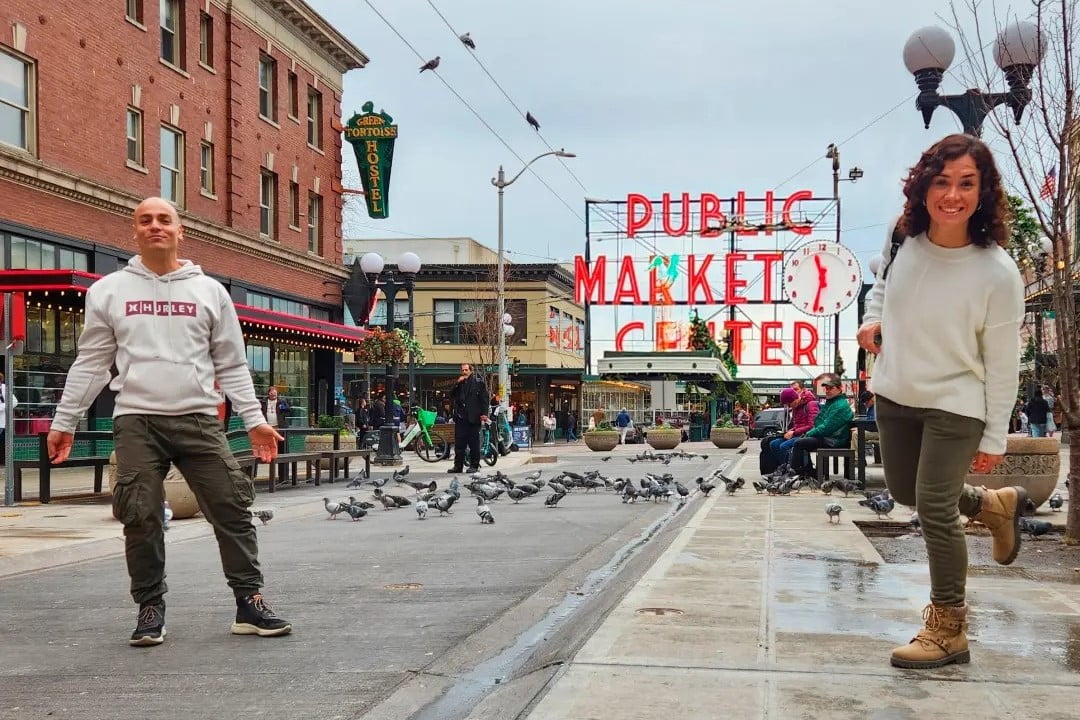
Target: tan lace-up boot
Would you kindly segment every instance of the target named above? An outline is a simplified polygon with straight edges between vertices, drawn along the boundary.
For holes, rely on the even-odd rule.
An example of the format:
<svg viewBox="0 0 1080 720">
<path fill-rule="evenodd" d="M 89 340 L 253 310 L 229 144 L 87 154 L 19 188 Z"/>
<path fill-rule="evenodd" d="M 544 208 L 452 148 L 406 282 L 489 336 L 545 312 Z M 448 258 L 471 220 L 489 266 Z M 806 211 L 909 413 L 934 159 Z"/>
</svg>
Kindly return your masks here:
<svg viewBox="0 0 1080 720">
<path fill-rule="evenodd" d="M 968 663 L 970 659 L 967 636 L 967 605 L 949 606 L 928 604 L 923 612 L 925 625 L 909 644 L 892 650 L 891 664 L 897 667 L 915 669 L 924 669 L 937 668 L 952 663 Z"/>
<path fill-rule="evenodd" d="M 1021 487 L 1014 486 L 992 491 L 982 486 L 979 512 L 971 518 L 986 526 L 991 531 L 993 542 L 992 552 L 995 562 L 1004 565 L 1010 565 L 1017 556 L 1021 543 L 1021 537 L 1019 526 L 1023 506 L 1027 498 L 1026 491 Z"/>
</svg>

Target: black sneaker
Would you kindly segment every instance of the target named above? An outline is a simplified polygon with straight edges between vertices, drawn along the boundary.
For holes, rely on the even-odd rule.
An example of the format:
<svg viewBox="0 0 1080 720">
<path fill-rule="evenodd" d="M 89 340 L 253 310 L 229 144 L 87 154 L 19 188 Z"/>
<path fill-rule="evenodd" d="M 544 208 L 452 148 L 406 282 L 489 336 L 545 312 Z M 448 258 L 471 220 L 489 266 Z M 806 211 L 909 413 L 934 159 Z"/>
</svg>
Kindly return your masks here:
<svg viewBox="0 0 1080 720">
<path fill-rule="evenodd" d="M 480 470 L 479 466 L 475 466 L 467 468 L 466 472 L 471 475 L 471 474 L 475 474 L 479 472 Z"/>
<path fill-rule="evenodd" d="M 156 601 L 141 604 L 138 615 L 136 628 L 132 634 L 128 644 L 134 646 L 145 646 L 158 645 L 163 642 L 166 633 L 164 625 L 165 603 L 162 598 Z"/>
<path fill-rule="evenodd" d="M 448 473 L 449 474 L 458 474 L 463 472 L 463 468 L 458 466 L 454 466 L 456 467 L 452 467 L 447 471 Z"/>
<path fill-rule="evenodd" d="M 289 634 L 292 629 L 291 624 L 282 619 L 278 618 L 270 606 L 264 599 L 260 592 L 252 595 L 237 599 L 237 608 L 236 619 L 231 628 L 232 634 L 247 635 L 253 634 L 265 637 Z"/>
</svg>

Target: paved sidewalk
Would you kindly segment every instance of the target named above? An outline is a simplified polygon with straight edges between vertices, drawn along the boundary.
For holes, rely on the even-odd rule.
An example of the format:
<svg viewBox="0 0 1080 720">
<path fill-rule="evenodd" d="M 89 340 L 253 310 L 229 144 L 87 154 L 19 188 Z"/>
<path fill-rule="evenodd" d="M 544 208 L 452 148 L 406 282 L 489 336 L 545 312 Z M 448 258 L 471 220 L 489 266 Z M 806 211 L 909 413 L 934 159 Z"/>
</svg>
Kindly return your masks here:
<svg viewBox="0 0 1080 720">
<path fill-rule="evenodd" d="M 838 499 L 845 508 L 840 525 L 829 525 L 823 510 L 827 498 L 818 493 L 776 497 L 756 495 L 751 488 L 732 497 L 717 492 L 701 507 L 661 557 L 599 627 L 529 715 L 529 720 L 595 720 L 755 718 L 908 719 L 937 716 L 951 706 L 971 718 L 1011 717 L 1047 720 L 1079 717 L 1074 704 L 1080 690 L 1080 607 L 1075 584 L 1034 582 L 1019 568 L 970 577 L 972 664 L 931 671 L 901 671 L 888 665 L 889 651 L 915 634 L 929 591 L 926 564 L 887 564 L 851 520 L 870 520 L 873 516 L 856 505 L 858 498 Z M 743 458 L 743 475 L 754 478 L 752 454 Z"/>
</svg>

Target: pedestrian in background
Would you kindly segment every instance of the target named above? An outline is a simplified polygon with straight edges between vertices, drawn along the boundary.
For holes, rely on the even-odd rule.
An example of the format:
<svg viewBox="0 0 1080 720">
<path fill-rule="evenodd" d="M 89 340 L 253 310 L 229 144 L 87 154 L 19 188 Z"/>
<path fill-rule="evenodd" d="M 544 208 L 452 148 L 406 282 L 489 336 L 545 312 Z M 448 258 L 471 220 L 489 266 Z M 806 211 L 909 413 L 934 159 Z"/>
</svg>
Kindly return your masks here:
<svg viewBox="0 0 1080 720">
<path fill-rule="evenodd" d="M 1007 252 L 1009 211 L 998 168 L 987 145 L 971 135 L 955 134 L 942 139 L 922 154 L 904 182 L 905 208 L 895 227 L 890 230 L 883 254 L 885 262 L 876 279 L 858 337 L 859 346 L 877 355 L 872 381 L 887 487 L 897 503 L 916 506 L 928 555 L 931 585 L 930 600 L 923 613 L 925 625 L 908 645 L 896 648 L 890 657 L 894 666 L 921 669 L 968 662 L 967 547 L 960 514 L 983 523 L 993 535 L 993 559 L 1002 564 L 1011 564 L 1020 549 L 1019 518 L 1026 496 L 1023 488 L 985 489 L 964 484 L 967 473 L 987 474 L 1004 460 L 1009 415 L 1018 389 L 1020 346 L 1019 329 L 1024 313 L 1023 285 L 1016 265 Z"/>
</svg>

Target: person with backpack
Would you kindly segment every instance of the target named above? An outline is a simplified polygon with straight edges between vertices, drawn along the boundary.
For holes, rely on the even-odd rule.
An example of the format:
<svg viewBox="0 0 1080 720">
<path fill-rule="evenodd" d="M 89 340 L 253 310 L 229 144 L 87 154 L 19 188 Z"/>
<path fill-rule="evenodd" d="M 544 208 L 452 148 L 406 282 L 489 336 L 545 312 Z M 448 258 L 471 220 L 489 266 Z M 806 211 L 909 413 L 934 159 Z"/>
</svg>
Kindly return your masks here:
<svg viewBox="0 0 1080 720">
<path fill-rule="evenodd" d="M 759 468 L 763 477 L 786 466 L 790 466 L 791 451 L 797 440 L 805 435 L 814 425 L 820 409 L 815 396 L 811 393 L 801 393 L 790 386 L 781 391 L 780 402 L 790 411 L 790 421 L 787 431 L 782 435 L 770 437 L 767 447 L 763 442 L 763 449 L 759 461 Z"/>
</svg>

